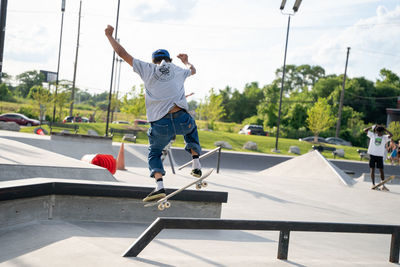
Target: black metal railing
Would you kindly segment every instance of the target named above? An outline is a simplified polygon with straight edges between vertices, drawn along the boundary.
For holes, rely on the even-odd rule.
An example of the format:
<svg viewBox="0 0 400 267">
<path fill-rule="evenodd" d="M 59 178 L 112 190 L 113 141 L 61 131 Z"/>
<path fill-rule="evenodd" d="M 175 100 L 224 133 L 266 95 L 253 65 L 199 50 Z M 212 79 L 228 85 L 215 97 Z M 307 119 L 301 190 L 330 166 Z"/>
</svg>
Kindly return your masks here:
<svg viewBox="0 0 400 267">
<path fill-rule="evenodd" d="M 221 156 L 221 152 L 222 148 L 220 146 L 200 156 L 199 159 L 203 159 L 208 157 L 218 152 L 217 165 L 217 173 L 219 173 L 220 165 Z M 178 170 L 180 170 L 187 166 L 191 164 L 193 160 L 190 161 L 184 164 L 179 167 L 178 166 Z"/>
<path fill-rule="evenodd" d="M 276 231 L 280 232 L 279 238 L 277 259 L 287 260 L 288 254 L 290 231 L 316 232 L 358 233 L 379 234 L 391 234 L 391 241 L 389 261 L 393 263 L 399 263 L 400 241 L 400 226 L 396 225 L 384 225 L 362 224 L 314 222 L 278 221 L 246 220 L 205 219 L 195 218 L 157 218 L 142 234 L 128 250 L 124 253 L 123 257 L 135 257 L 164 229 L 187 229 L 242 230 L 253 230 Z"/>
</svg>

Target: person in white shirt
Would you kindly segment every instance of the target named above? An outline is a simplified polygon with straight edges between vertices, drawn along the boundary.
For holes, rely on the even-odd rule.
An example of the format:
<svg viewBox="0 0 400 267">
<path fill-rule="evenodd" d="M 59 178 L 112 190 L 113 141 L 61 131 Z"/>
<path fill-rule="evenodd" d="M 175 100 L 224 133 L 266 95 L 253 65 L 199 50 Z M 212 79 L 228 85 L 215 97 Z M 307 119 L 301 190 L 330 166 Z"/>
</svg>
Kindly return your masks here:
<svg viewBox="0 0 400 267">
<path fill-rule="evenodd" d="M 156 181 L 156 188 L 142 201 L 154 201 L 166 196 L 163 181 L 163 177 L 165 172 L 161 158 L 163 149 L 173 139 L 175 135 L 183 135 L 185 142 L 185 150 L 191 154 L 193 161 L 191 174 L 196 177 L 201 177 L 202 173 L 199 158 L 201 151 L 201 147 L 199 141 L 197 127 L 195 121 L 188 112 L 188 105 L 185 95 L 184 83 L 186 78 L 196 73 L 196 69 L 188 60 L 187 54 L 180 54 L 177 56 L 188 69 L 185 69 L 173 64 L 168 51 L 164 49 L 158 49 L 152 55 L 152 63 L 145 62 L 132 57 L 112 36 L 114 28 L 109 24 L 105 30 L 105 34 L 115 52 L 126 62 L 133 67 L 133 71 L 137 73 L 143 81 L 145 86 L 145 98 L 147 119 L 151 126 L 147 133 L 150 145 L 148 159 L 150 174 Z"/>
<path fill-rule="evenodd" d="M 364 131 L 370 139 L 368 149 L 368 153 L 370 156 L 369 164 L 370 170 L 370 174 L 373 186 L 372 185 L 372 189 L 375 185 L 375 168 L 378 168 L 380 172 L 380 176 L 382 181 L 385 179 L 384 172 L 383 167 L 384 169 L 384 160 L 386 149 L 386 145 L 392 136 L 392 133 L 388 131 L 385 127 L 375 125 L 364 129 Z M 387 190 L 384 184 L 381 190 Z M 389 134 L 384 135 L 385 132 Z"/>
</svg>

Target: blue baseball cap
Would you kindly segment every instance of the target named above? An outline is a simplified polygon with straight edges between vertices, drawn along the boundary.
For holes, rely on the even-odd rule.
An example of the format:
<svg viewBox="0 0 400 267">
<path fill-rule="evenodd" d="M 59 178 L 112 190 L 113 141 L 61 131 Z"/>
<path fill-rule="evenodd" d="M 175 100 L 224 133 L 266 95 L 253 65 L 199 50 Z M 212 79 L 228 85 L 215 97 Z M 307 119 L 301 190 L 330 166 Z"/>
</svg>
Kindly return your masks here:
<svg viewBox="0 0 400 267">
<path fill-rule="evenodd" d="M 156 51 L 152 53 L 152 59 L 154 59 L 162 57 L 166 57 L 170 58 L 169 52 L 167 50 L 163 49 L 160 49 L 156 50 Z"/>
</svg>

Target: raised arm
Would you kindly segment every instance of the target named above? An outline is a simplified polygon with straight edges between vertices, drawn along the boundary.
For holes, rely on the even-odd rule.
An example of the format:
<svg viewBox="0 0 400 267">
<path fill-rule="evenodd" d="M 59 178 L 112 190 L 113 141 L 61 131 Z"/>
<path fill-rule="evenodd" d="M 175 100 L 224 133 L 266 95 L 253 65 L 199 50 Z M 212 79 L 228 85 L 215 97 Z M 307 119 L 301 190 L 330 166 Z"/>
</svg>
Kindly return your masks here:
<svg viewBox="0 0 400 267">
<path fill-rule="evenodd" d="M 393 135 L 388 129 L 386 129 L 385 127 L 384 129 L 388 134 L 390 139 Z"/>
<path fill-rule="evenodd" d="M 371 126 L 366 128 L 362 131 L 364 131 L 366 133 L 375 126 Z"/>
<path fill-rule="evenodd" d="M 112 35 L 114 30 L 115 29 L 111 26 L 109 24 L 105 30 L 105 34 L 109 41 L 112 47 L 117 54 L 126 62 L 131 66 L 133 65 L 133 57 L 116 41 Z"/>
<path fill-rule="evenodd" d="M 195 68 L 192 64 L 188 62 L 188 55 L 186 54 L 179 54 L 177 57 L 181 60 L 184 65 L 188 67 L 191 71 L 191 75 L 194 75 L 196 73 L 196 69 Z"/>
</svg>

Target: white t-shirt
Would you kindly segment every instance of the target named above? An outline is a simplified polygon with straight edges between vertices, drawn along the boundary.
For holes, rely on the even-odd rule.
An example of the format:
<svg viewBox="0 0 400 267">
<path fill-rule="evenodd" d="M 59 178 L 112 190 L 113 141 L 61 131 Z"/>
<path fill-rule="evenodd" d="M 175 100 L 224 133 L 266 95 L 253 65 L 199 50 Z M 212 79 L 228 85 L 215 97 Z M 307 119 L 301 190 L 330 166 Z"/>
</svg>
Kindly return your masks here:
<svg viewBox="0 0 400 267">
<path fill-rule="evenodd" d="M 185 95 L 184 82 L 187 77 L 191 75 L 191 70 L 181 68 L 171 63 L 168 63 L 163 60 L 160 65 L 144 62 L 134 58 L 133 63 L 133 69 L 143 80 L 145 88 L 145 99 L 147 120 L 150 122 L 156 121 L 160 119 L 164 116 L 176 105 L 185 110 L 188 111 L 188 106 Z"/>
<path fill-rule="evenodd" d="M 373 131 L 368 131 L 367 135 L 370 139 L 368 150 L 368 154 L 376 156 L 379 156 L 384 157 L 385 155 L 386 148 L 386 144 L 389 140 L 389 136 L 387 135 L 378 136 L 377 134 L 372 132 Z"/>
</svg>

